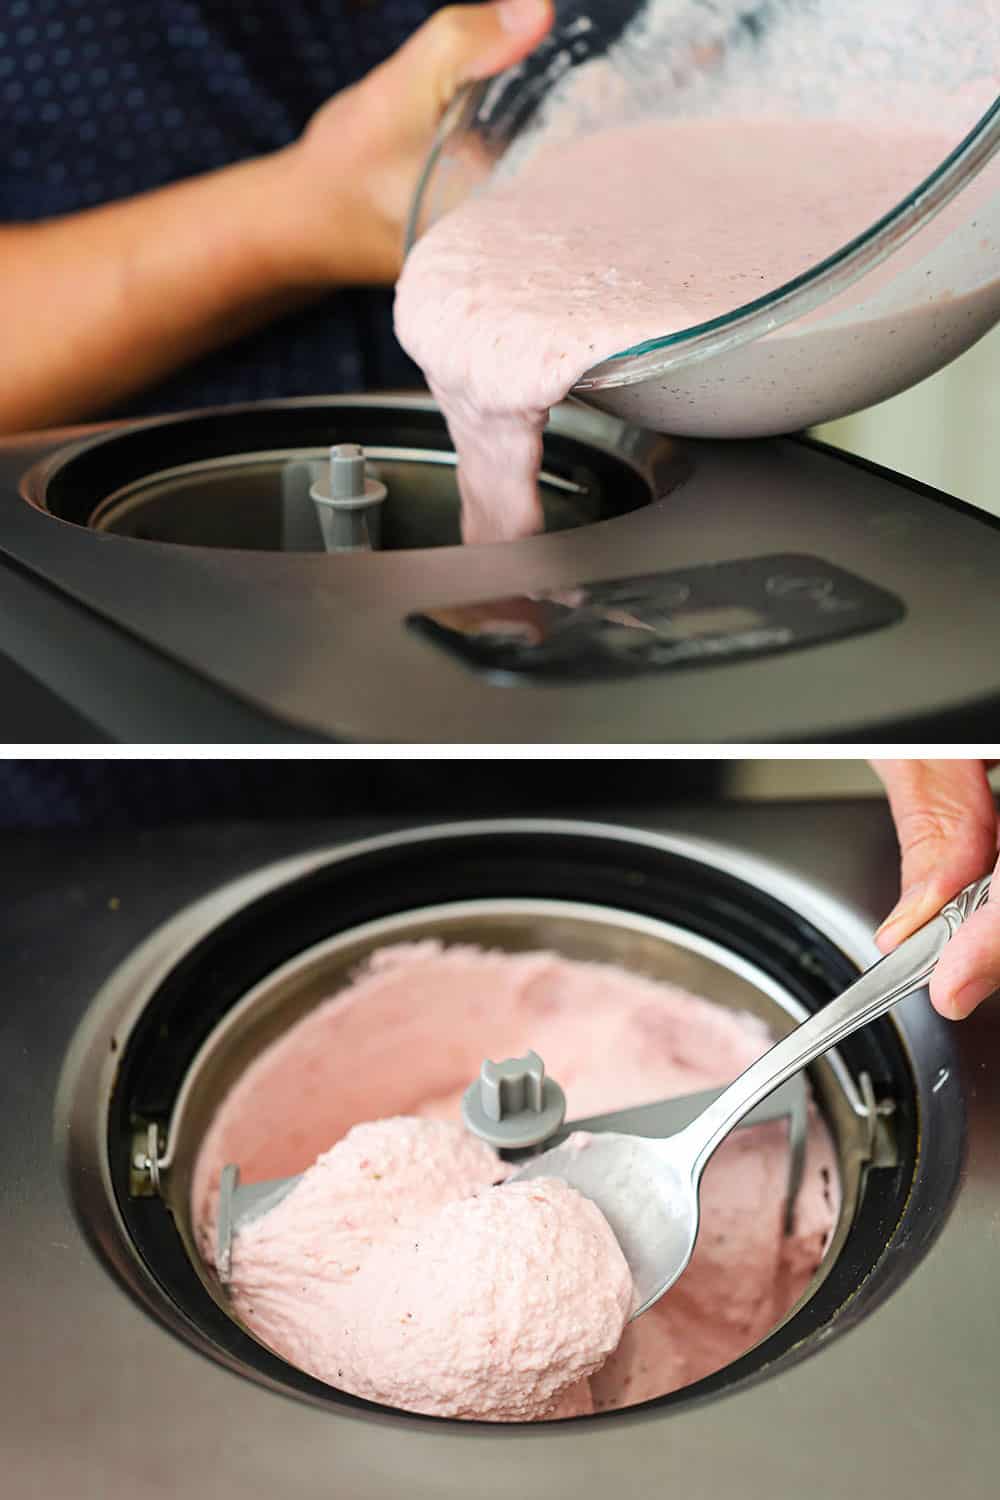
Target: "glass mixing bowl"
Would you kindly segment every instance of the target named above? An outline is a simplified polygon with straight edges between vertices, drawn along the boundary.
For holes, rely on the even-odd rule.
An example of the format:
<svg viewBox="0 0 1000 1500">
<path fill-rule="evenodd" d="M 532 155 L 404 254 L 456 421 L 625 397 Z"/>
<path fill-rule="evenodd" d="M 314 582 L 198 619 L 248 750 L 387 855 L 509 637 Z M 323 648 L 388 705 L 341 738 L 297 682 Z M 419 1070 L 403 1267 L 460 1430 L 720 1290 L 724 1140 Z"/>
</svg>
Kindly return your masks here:
<svg viewBox="0 0 1000 1500">
<path fill-rule="evenodd" d="M 638 424 L 678 435 L 740 437 L 796 430 L 855 411 L 906 389 L 959 355 L 1000 320 L 1000 4 L 993 0 L 807 0 L 644 0 L 556 0 L 556 27 L 533 56 L 497 79 L 473 85 L 456 98 L 439 129 L 411 204 L 407 249 L 442 215 L 568 137 L 652 118 L 753 117 L 855 121 L 872 118 L 944 129 L 955 146 L 888 214 L 786 283 L 724 314 L 622 350 L 586 371 L 572 394 Z"/>
</svg>

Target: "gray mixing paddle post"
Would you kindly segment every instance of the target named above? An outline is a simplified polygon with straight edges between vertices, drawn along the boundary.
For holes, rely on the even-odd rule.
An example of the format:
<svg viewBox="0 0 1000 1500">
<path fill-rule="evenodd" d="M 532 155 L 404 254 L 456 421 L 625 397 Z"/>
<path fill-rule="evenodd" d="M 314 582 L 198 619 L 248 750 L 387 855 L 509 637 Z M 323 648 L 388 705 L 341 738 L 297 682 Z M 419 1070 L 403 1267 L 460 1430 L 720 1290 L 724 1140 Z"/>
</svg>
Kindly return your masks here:
<svg viewBox="0 0 1000 1500">
<path fill-rule="evenodd" d="M 312 485 L 310 492 L 319 520 L 327 552 L 368 551 L 379 548 L 381 533 L 381 507 L 387 496 L 385 485 L 367 476 L 364 448 L 357 444 L 343 443 L 331 447 L 327 480 Z"/>
<path fill-rule="evenodd" d="M 498 1149 L 521 1150 L 537 1146 L 548 1140 L 562 1124 L 565 1117 L 566 1100 L 562 1089 L 553 1079 L 546 1077 L 542 1059 L 532 1050 L 523 1057 L 495 1063 L 487 1059 L 482 1063 L 479 1078 L 469 1086 L 462 1098 L 462 1119 L 469 1130 Z"/>
</svg>

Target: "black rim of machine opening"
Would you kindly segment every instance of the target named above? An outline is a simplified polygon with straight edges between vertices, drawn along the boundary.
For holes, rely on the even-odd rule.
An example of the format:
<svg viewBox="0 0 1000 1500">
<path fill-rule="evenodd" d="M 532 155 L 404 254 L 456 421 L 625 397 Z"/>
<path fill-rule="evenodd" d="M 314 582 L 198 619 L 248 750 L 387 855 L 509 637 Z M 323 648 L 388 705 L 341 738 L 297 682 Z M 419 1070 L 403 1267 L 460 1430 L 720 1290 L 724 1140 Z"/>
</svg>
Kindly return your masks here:
<svg viewBox="0 0 1000 1500">
<path fill-rule="evenodd" d="M 209 1350 L 231 1369 L 336 1409 L 347 1407 L 368 1411 L 387 1421 L 446 1422 L 466 1430 L 488 1425 L 397 1412 L 332 1389 L 271 1354 L 242 1331 L 210 1297 L 191 1263 L 169 1212 L 161 1199 L 129 1197 L 130 1144 L 135 1119 L 166 1118 L 195 1052 L 226 1013 L 249 989 L 303 949 L 367 922 L 418 907 L 484 898 L 547 899 L 606 906 L 664 920 L 720 943 L 775 978 L 804 1005 L 814 1011 L 856 978 L 857 968 L 813 925 L 766 893 L 738 879 L 681 855 L 604 836 L 492 831 L 388 845 L 333 862 L 254 901 L 204 937 L 170 972 L 148 1004 L 123 1053 L 109 1115 L 109 1158 L 117 1203 L 138 1252 L 168 1299 L 204 1336 Z M 645 1410 L 676 1406 L 724 1390 L 771 1364 L 830 1320 L 872 1271 L 903 1212 L 917 1157 L 917 1118 L 910 1069 L 894 1027 L 883 1019 L 843 1043 L 838 1050 L 852 1073 L 869 1072 L 877 1095 L 893 1096 L 899 1163 L 878 1173 L 879 1193 L 866 1192 L 837 1262 L 806 1306 L 761 1345 L 711 1377 L 648 1404 Z M 627 1408 L 598 1415 L 605 1421 L 630 1414 Z"/>
<path fill-rule="evenodd" d="M 452 453 L 454 448 L 440 412 L 406 406 L 336 405 L 298 405 L 291 403 L 228 409 L 139 427 L 108 436 L 67 460 L 48 480 L 44 502 L 50 513 L 66 521 L 87 527 L 96 505 L 116 490 L 161 470 L 256 451 L 328 447 L 332 443 L 348 440 L 366 446 L 387 445 Z M 550 431 L 545 436 L 545 468 L 559 477 L 572 478 L 585 469 L 599 482 L 607 516 L 628 513 L 651 500 L 650 488 L 636 471 L 615 457 L 568 436 Z"/>
</svg>

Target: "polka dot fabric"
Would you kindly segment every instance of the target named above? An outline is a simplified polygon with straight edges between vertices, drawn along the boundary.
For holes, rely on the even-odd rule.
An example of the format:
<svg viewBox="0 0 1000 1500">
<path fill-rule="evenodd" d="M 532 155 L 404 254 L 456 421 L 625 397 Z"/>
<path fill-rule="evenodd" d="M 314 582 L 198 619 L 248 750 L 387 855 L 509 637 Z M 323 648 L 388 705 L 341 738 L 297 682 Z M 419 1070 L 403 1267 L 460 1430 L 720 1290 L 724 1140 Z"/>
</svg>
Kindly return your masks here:
<svg viewBox="0 0 1000 1500">
<path fill-rule="evenodd" d="M 339 767 L 324 761 L 274 762 L 263 760 L 60 761 L 0 759 L 0 828 L 40 829 L 90 828 L 98 831 L 205 820 L 254 820 L 273 817 L 318 819 L 332 816 L 401 815 L 426 818 L 442 815 L 473 817 L 579 808 L 605 794 L 582 762 L 579 776 L 563 762 L 515 762 L 499 780 L 490 762 L 466 762 L 457 776 L 451 762 L 353 761 L 348 779 Z M 719 761 L 672 761 L 667 776 L 659 762 L 634 762 L 627 785 L 619 788 L 620 799 L 634 804 L 705 800 L 718 793 Z"/>
<path fill-rule="evenodd" d="M 72 212 L 138 193 L 281 147 L 296 138 L 319 105 L 388 57 L 436 7 L 434 0 L 161 0 L 123 0 L 117 5 L 84 0 L 7 0 L 0 12 L 0 220 L 25 222 Z M 389 292 L 346 292 L 332 295 L 322 306 L 274 325 L 192 366 L 130 405 L 131 412 L 165 410 L 207 403 L 420 383 L 392 335 Z"/>
</svg>

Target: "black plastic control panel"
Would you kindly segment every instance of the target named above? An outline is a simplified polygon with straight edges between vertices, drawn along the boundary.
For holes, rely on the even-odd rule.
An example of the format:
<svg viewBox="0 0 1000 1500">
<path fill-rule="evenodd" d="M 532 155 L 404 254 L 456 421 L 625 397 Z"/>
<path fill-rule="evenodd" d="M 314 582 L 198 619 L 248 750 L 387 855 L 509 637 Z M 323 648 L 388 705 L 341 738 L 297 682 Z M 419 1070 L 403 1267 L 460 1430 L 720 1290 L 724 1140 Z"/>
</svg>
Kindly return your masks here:
<svg viewBox="0 0 1000 1500">
<path fill-rule="evenodd" d="M 458 656 L 471 668 L 515 681 L 526 678 L 561 679 L 607 678 L 728 663 L 815 645 L 895 624 L 906 614 L 902 600 L 885 590 L 812 555 L 772 555 L 693 567 L 665 573 L 583 583 L 569 588 L 459 605 L 412 615 L 408 624 Z"/>
</svg>

